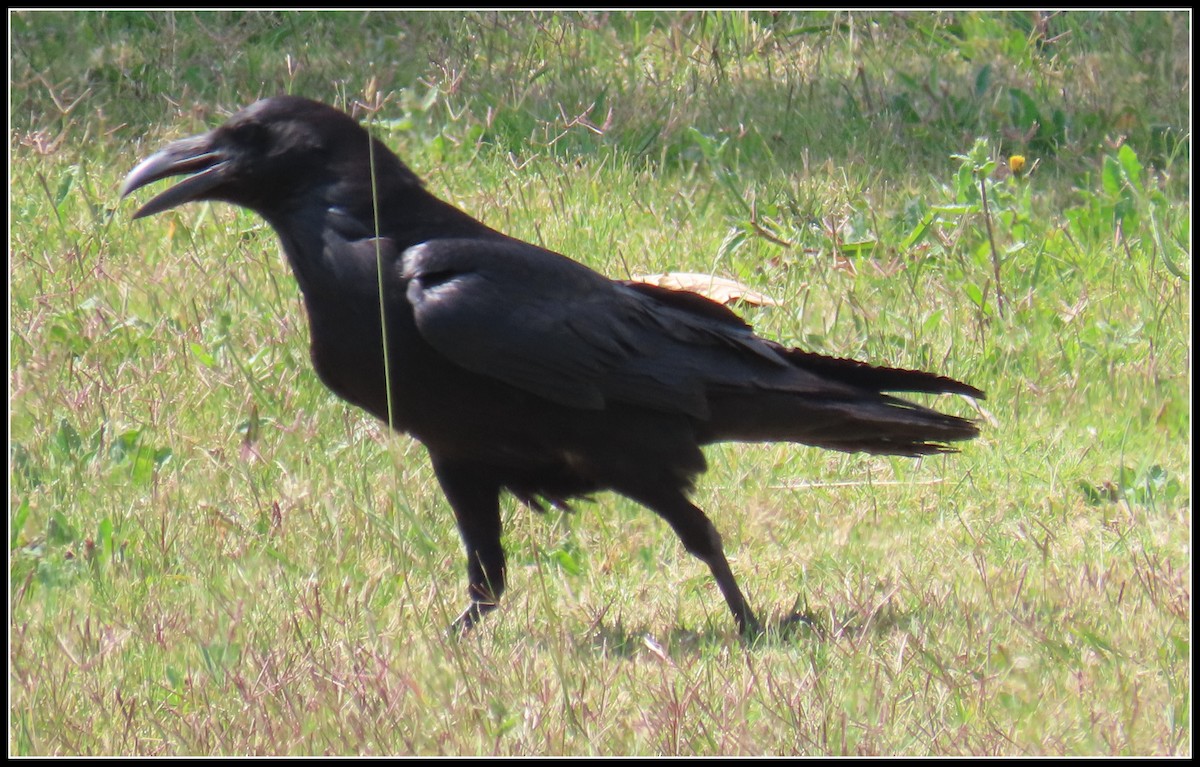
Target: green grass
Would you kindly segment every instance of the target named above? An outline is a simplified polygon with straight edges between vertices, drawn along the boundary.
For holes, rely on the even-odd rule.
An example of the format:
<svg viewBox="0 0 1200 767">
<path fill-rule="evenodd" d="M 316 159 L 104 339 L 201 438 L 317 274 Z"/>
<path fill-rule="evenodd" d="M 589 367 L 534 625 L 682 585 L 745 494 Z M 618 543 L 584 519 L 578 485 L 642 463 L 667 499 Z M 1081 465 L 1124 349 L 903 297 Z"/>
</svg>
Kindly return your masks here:
<svg viewBox="0 0 1200 767">
<path fill-rule="evenodd" d="M 1190 17 L 1183 13 L 611 13 L 10 13 L 10 754 L 621 754 L 1186 755 L 1191 754 Z M 762 334 L 817 351 L 939 371 L 987 390 L 981 411 L 949 397 L 938 406 L 984 419 L 984 435 L 957 454 L 918 461 L 834 454 L 795 446 L 718 445 L 695 497 L 723 532 L 735 572 L 759 611 L 778 618 L 799 607 L 819 617 L 819 628 L 744 646 L 706 570 L 650 512 L 607 494 L 567 516 L 504 506 L 512 586 L 501 611 L 460 642 L 441 633 L 466 596 L 460 543 L 422 448 L 332 397 L 312 374 L 300 295 L 271 233 L 255 216 L 224 206 L 193 206 L 138 223 L 116 193 L 125 172 L 168 139 L 204 130 L 258 96 L 282 92 L 374 107 L 373 128 L 440 194 L 498 228 L 565 253 L 613 276 L 670 271 L 715 272 L 782 299 L 782 307 L 742 309 Z M 1009 174 L 1008 156 L 1024 155 L 1033 171 Z"/>
</svg>

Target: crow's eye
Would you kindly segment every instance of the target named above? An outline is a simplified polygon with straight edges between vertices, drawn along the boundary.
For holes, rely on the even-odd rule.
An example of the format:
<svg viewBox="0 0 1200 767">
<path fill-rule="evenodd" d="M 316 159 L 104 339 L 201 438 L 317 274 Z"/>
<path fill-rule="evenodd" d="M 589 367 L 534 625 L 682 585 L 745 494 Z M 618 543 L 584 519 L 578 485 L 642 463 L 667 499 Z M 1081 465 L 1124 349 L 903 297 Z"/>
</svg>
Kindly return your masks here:
<svg viewBox="0 0 1200 767">
<path fill-rule="evenodd" d="M 264 149 L 270 144 L 270 137 L 269 132 L 263 124 L 255 121 L 248 121 L 232 127 L 231 132 L 232 137 L 238 145 L 251 149 Z"/>
</svg>

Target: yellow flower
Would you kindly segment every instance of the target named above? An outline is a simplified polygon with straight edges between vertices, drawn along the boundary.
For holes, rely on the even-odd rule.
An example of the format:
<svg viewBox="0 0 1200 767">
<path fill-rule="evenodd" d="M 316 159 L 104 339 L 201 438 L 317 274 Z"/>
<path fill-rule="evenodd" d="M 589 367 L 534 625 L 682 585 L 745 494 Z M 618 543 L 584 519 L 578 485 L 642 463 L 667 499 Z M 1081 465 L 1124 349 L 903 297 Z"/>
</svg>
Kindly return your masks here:
<svg viewBox="0 0 1200 767">
<path fill-rule="evenodd" d="M 1008 161 L 1009 168 L 1014 175 L 1021 175 L 1025 168 L 1026 164 L 1026 158 L 1021 155 L 1011 155 Z"/>
</svg>

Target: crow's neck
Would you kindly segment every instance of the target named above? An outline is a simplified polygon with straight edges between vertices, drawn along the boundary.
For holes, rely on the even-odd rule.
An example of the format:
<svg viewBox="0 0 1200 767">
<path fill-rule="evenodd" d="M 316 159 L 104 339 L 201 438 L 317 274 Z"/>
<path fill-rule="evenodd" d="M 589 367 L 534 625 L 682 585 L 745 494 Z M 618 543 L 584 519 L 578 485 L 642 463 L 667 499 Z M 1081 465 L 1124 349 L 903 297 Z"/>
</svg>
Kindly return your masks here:
<svg viewBox="0 0 1200 767">
<path fill-rule="evenodd" d="M 286 209 L 261 212 L 279 237 L 301 289 L 309 301 L 325 296 L 340 296 L 351 300 L 356 288 L 365 285 L 377 285 L 381 258 L 385 272 L 413 245 L 445 238 L 491 240 L 509 238 L 432 195 L 419 186 L 406 186 L 380 199 L 376 206 L 367 195 L 330 195 L 318 203 L 312 199 Z"/>
</svg>

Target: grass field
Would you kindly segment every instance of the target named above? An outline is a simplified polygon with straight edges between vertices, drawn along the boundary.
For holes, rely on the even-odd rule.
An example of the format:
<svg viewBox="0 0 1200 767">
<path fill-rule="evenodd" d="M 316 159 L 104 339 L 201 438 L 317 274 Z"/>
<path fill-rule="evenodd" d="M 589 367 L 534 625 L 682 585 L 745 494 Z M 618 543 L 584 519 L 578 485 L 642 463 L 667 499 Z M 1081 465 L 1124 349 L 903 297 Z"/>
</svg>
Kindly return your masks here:
<svg viewBox="0 0 1200 767">
<path fill-rule="evenodd" d="M 1190 13 L 272 13 L 10 12 L 10 755 L 454 754 L 1187 755 L 1192 753 Z M 709 575 L 654 514 L 609 494 L 568 514 L 537 515 L 505 499 L 511 589 L 500 611 L 459 642 L 442 633 L 466 597 L 461 545 L 422 448 L 334 398 L 312 373 L 300 294 L 269 228 L 241 209 L 195 205 L 135 223 L 117 188 L 134 164 L 168 140 L 203 131 L 259 96 L 295 92 L 357 111 L 439 194 L 499 229 L 567 254 L 613 277 L 670 271 L 714 273 L 776 297 L 779 307 L 738 307 L 763 335 L 819 352 L 941 372 L 986 389 L 986 402 L 947 398 L 937 406 L 982 420 L 984 435 L 957 454 L 918 461 L 837 454 L 795 446 L 715 446 L 695 497 L 722 531 L 733 568 L 758 611 L 776 619 L 802 608 L 819 617 L 818 628 L 743 644 Z"/>
</svg>

